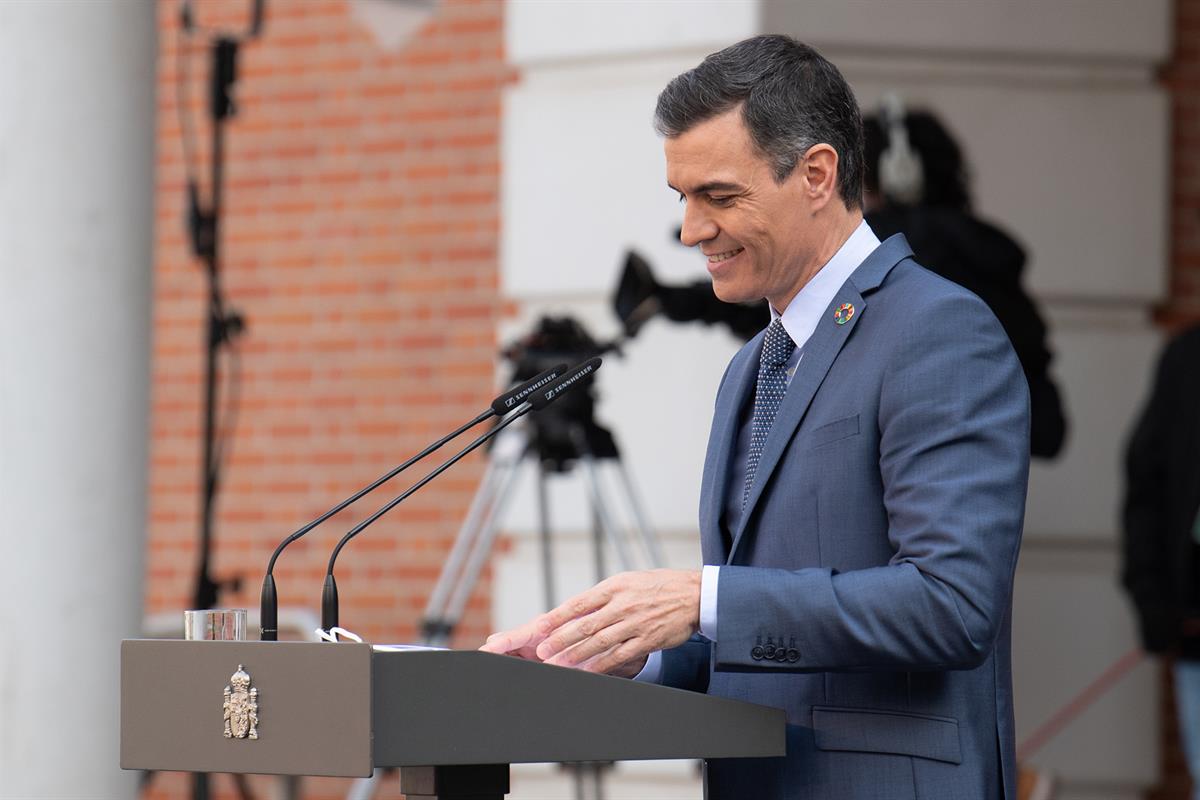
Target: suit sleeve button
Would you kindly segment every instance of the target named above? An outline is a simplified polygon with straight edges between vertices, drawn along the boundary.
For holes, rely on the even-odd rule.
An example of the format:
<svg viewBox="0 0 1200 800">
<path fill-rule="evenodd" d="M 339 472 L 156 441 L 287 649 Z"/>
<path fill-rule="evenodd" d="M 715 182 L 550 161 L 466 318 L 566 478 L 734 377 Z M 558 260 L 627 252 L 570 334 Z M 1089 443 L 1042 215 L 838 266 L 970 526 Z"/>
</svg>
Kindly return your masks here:
<svg viewBox="0 0 1200 800">
<path fill-rule="evenodd" d="M 777 649 L 775 657 L 776 661 L 781 663 L 785 661 L 787 657 L 787 649 L 781 646 Z"/>
<path fill-rule="evenodd" d="M 789 648 L 786 653 L 786 658 L 788 662 L 793 663 L 797 662 L 800 657 L 799 651 L 794 648 Z"/>
<path fill-rule="evenodd" d="M 765 659 L 772 660 L 775 656 L 776 648 L 774 644 L 768 643 L 765 647 L 763 651 L 763 655 Z"/>
<path fill-rule="evenodd" d="M 763 646 L 756 646 L 752 648 L 751 655 L 754 660 L 762 660 L 764 656 Z"/>
</svg>

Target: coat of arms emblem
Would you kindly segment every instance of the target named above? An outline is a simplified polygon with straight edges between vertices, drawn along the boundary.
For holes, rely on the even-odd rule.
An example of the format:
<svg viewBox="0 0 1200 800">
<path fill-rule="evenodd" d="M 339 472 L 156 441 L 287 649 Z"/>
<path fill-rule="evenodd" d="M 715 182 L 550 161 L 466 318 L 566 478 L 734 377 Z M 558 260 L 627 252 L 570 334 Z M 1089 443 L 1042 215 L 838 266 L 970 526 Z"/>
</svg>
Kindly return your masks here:
<svg viewBox="0 0 1200 800">
<path fill-rule="evenodd" d="M 237 670 L 231 677 L 230 684 L 225 687 L 223 711 L 224 717 L 224 738 L 257 739 L 258 709 L 258 689 L 251 687 L 251 677 L 240 663 Z"/>
</svg>

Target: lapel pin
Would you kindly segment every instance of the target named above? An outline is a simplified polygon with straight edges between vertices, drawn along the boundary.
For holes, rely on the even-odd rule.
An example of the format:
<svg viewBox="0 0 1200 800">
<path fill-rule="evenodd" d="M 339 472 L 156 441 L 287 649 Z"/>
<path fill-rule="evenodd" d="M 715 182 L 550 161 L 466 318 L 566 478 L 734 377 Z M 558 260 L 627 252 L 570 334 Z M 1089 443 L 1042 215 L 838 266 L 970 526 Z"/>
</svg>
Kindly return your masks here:
<svg viewBox="0 0 1200 800">
<path fill-rule="evenodd" d="M 843 303 L 834 313 L 834 322 L 839 325 L 844 325 L 854 316 L 855 310 L 854 306 L 849 303 Z"/>
</svg>

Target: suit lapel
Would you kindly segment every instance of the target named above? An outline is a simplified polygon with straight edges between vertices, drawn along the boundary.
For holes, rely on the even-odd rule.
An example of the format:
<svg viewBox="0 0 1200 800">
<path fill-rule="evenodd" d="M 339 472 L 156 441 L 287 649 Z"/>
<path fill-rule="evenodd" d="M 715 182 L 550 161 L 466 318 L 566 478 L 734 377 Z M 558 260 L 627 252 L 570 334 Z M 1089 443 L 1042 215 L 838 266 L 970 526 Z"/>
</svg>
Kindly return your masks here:
<svg viewBox="0 0 1200 800">
<path fill-rule="evenodd" d="M 847 283 L 838 293 L 832 307 L 836 309 L 846 302 L 853 305 L 855 313 L 844 325 L 838 325 L 834 322 L 831 311 L 824 316 L 803 349 L 803 355 L 769 432 L 742 515 L 729 555 L 730 564 L 737 549 L 750 517 L 767 481 L 776 467 L 786 447 L 802 420 L 815 394 L 847 339 L 865 310 L 866 303 L 854 287 Z"/>
<path fill-rule="evenodd" d="M 855 271 L 839 291 L 803 348 L 803 355 L 768 435 L 745 506 L 728 555 L 727 563 L 732 563 L 750 518 L 767 482 L 804 417 L 815 395 L 848 338 L 865 313 L 867 305 L 864 295 L 874 291 L 895 264 L 912 254 L 903 235 L 896 235 L 881 244 Z M 845 304 L 851 304 L 855 313 L 843 324 L 837 324 L 833 312 Z"/>
<path fill-rule="evenodd" d="M 704 552 L 727 556 L 720 526 L 729 484 L 735 445 L 740 428 L 740 413 L 754 389 L 757 377 L 757 365 L 765 331 L 749 343 L 734 360 L 716 401 L 714 412 L 714 422 L 706 457 L 708 467 L 705 471 L 706 485 L 702 487 L 701 527 Z"/>
</svg>

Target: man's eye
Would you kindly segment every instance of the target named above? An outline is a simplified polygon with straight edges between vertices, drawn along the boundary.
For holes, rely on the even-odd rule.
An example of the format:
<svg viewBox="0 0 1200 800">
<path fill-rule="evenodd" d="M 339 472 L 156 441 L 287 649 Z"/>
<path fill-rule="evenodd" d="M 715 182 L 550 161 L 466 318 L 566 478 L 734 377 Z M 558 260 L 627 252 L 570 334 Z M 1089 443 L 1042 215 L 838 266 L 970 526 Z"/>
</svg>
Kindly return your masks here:
<svg viewBox="0 0 1200 800">
<path fill-rule="evenodd" d="M 682 204 L 686 203 L 686 198 L 684 194 L 683 193 L 679 193 L 678 198 L 678 202 Z"/>
<path fill-rule="evenodd" d="M 708 201 L 712 204 L 719 207 L 726 207 L 732 204 L 734 198 L 731 196 L 710 196 Z"/>
</svg>

